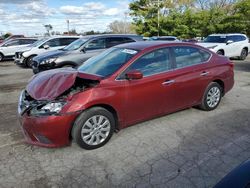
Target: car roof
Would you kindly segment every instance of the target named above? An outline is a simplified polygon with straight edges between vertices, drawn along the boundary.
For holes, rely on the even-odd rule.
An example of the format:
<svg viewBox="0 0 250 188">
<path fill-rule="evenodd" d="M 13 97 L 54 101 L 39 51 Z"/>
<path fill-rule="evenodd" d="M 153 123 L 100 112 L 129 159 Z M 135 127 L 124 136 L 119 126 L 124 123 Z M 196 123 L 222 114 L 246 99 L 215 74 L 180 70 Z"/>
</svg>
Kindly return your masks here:
<svg viewBox="0 0 250 188">
<path fill-rule="evenodd" d="M 188 46 L 186 45 L 192 46 L 196 46 L 200 48 L 201 47 L 192 43 L 184 42 L 179 41 L 181 42 L 175 41 L 176 42 L 168 41 L 139 41 L 141 42 L 137 42 L 127 43 L 116 46 L 115 47 L 121 48 L 125 48 L 137 50 L 143 50 L 148 48 L 157 47 L 166 46 L 179 45 L 183 45 Z"/>
<path fill-rule="evenodd" d="M 24 37 L 20 38 L 15 38 L 10 40 L 14 40 L 25 39 L 32 40 L 38 40 L 38 38 L 33 38 L 27 37 Z"/>
<path fill-rule="evenodd" d="M 155 37 L 151 37 L 154 38 L 178 38 L 175 36 L 153 36 Z"/>
<path fill-rule="evenodd" d="M 241 35 L 245 36 L 245 34 L 239 33 L 230 33 L 222 34 L 224 33 L 220 34 L 219 33 L 215 34 L 208 35 L 210 36 L 230 36 L 237 35 Z"/>
<path fill-rule="evenodd" d="M 80 36 L 66 36 L 68 35 L 63 36 L 59 35 L 61 36 L 52 36 L 48 37 L 48 39 L 59 38 L 80 38 Z M 47 38 L 46 36 L 45 38 Z"/>
<path fill-rule="evenodd" d="M 134 34 L 99 34 L 95 35 L 89 35 L 81 36 L 81 38 L 92 38 L 107 37 L 141 37 L 142 39 L 142 36 Z"/>
</svg>

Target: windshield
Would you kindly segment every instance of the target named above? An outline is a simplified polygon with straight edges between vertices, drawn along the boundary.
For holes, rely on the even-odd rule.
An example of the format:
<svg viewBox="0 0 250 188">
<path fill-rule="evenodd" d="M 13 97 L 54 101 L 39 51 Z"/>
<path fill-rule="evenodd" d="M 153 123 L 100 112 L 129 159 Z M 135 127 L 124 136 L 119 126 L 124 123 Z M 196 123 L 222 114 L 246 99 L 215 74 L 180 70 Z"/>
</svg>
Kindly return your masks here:
<svg viewBox="0 0 250 188">
<path fill-rule="evenodd" d="M 41 39 L 32 44 L 31 45 L 31 46 L 36 47 L 40 46 L 42 44 L 47 40 L 48 40 L 48 38 L 44 38 L 42 39 Z"/>
<path fill-rule="evenodd" d="M 213 43 L 226 43 L 226 36 L 208 36 L 204 41 L 204 42 Z"/>
<path fill-rule="evenodd" d="M 97 56 L 93 57 L 88 60 L 84 62 L 84 64 L 79 67 L 78 70 L 84 73 L 91 74 L 99 75 L 103 77 L 106 77 L 111 75 L 115 72 L 121 67 L 129 60 L 137 54 L 139 52 L 134 50 L 121 48 L 110 48 Z"/>
<path fill-rule="evenodd" d="M 87 40 L 86 38 L 81 38 L 77 40 L 67 46 L 63 48 L 63 50 L 70 51 L 76 50 L 80 48 Z"/>
</svg>

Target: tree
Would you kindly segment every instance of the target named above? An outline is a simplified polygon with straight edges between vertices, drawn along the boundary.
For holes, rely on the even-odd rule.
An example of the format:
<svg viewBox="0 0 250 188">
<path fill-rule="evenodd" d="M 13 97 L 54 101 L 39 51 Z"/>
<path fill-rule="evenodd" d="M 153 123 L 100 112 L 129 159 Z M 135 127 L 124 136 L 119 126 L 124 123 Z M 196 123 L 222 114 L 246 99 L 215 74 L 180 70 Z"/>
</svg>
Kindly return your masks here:
<svg viewBox="0 0 250 188">
<path fill-rule="evenodd" d="M 111 32 L 116 34 L 125 33 L 135 33 L 135 31 L 134 31 L 131 23 L 123 21 L 119 21 L 117 20 L 109 24 L 108 28 Z"/>
<path fill-rule="evenodd" d="M 241 32 L 246 33 L 250 35 L 250 0 L 215 0 L 211 1 L 205 0 L 175 0 L 177 1 L 169 0 L 136 0 L 130 3 L 130 15 L 134 18 L 132 23 L 137 33 L 146 36 L 154 36 L 158 34 L 161 35 L 174 35 L 181 38 L 192 38 L 197 36 L 202 37 L 206 36 L 212 33 L 218 33 Z"/>
<path fill-rule="evenodd" d="M 44 26 L 47 32 L 48 36 L 50 36 L 50 32 L 53 28 L 51 24 L 48 24 L 44 25 Z"/>
<path fill-rule="evenodd" d="M 5 39 L 12 35 L 12 33 L 7 33 L 3 35 L 4 40 Z"/>
</svg>

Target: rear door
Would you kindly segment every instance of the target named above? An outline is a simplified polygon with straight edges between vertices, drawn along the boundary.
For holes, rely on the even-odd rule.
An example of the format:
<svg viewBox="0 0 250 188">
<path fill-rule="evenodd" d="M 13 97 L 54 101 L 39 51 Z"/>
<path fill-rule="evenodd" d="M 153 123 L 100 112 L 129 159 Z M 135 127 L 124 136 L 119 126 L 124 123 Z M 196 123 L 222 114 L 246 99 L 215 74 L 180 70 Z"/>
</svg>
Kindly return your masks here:
<svg viewBox="0 0 250 188">
<path fill-rule="evenodd" d="M 180 109 L 194 105 L 200 102 L 206 88 L 210 81 L 211 77 L 211 73 L 209 60 L 211 56 L 211 54 L 198 48 L 186 46 L 175 46 L 177 47 L 172 47 L 173 53 L 175 60 L 175 77 L 173 78 L 175 87 L 176 108 Z"/>
<path fill-rule="evenodd" d="M 106 48 L 108 48 L 121 44 L 125 43 L 124 37 L 107 37 L 106 40 Z"/>
</svg>

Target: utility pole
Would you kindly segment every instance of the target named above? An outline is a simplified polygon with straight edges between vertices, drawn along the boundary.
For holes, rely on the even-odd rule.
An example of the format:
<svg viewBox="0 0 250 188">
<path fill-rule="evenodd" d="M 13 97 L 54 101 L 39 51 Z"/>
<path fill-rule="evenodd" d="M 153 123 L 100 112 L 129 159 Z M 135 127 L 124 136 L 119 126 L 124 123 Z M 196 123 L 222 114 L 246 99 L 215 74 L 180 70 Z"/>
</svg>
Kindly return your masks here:
<svg viewBox="0 0 250 188">
<path fill-rule="evenodd" d="M 127 18 L 128 12 L 125 12 L 124 15 L 125 15 L 124 26 L 124 34 L 128 33 L 127 32 Z"/>
<path fill-rule="evenodd" d="M 67 25 L 68 35 L 70 35 L 69 26 L 69 20 L 67 20 Z"/>
</svg>

